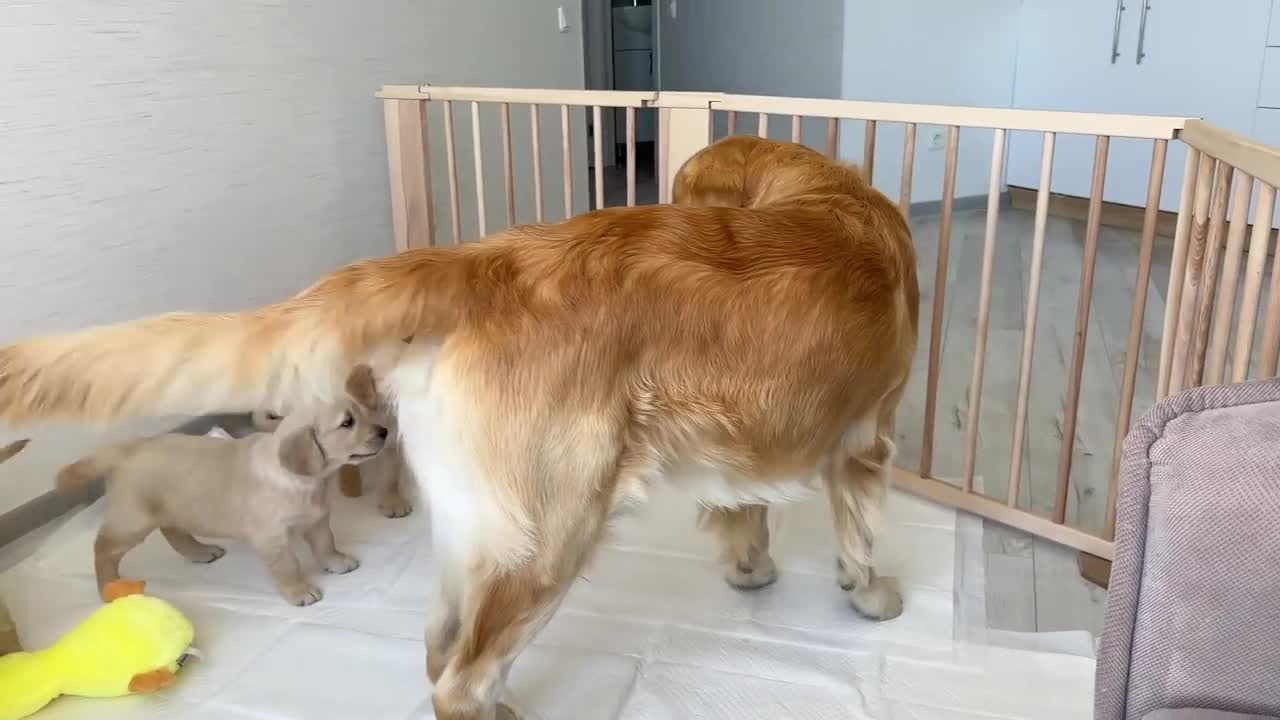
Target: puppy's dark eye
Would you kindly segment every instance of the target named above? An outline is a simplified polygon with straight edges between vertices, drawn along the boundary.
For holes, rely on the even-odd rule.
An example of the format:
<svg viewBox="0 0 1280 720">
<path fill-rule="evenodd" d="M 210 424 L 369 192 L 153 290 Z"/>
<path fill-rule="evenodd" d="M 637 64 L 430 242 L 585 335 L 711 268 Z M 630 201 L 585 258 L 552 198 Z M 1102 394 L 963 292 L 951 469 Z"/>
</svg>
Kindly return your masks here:
<svg viewBox="0 0 1280 720">
<path fill-rule="evenodd" d="M 273 421 L 280 420 L 284 418 L 282 416 L 274 413 L 268 412 L 266 414 L 266 418 Z"/>
<path fill-rule="evenodd" d="M 341 428 L 348 429 L 354 427 L 355 422 L 353 417 L 349 412 L 344 414 L 344 417 L 340 425 Z"/>
</svg>

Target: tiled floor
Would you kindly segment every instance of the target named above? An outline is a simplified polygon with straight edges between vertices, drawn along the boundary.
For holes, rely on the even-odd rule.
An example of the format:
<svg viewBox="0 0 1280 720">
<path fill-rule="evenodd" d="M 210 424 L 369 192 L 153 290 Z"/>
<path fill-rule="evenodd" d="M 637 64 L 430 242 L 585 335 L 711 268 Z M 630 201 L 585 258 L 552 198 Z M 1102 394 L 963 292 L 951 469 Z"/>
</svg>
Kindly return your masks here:
<svg viewBox="0 0 1280 720">
<path fill-rule="evenodd" d="M 754 592 L 737 592 L 723 582 L 709 535 L 695 528 L 696 505 L 676 490 L 659 490 L 648 505 L 620 523 L 549 623 L 513 665 L 508 698 L 522 717 L 651 720 L 655 718 L 904 718 L 1088 718 L 1094 665 L 1089 658 L 976 645 L 953 639 L 955 512 L 899 493 L 889 496 L 877 559 L 884 572 L 897 576 L 906 595 L 905 612 L 893 622 L 873 623 L 853 613 L 838 586 L 831 557 L 835 540 L 822 494 L 779 510 L 773 551 L 781 569 L 778 583 Z M 422 675 L 422 627 L 435 596 L 428 516 L 420 512 L 403 519 L 385 520 L 366 499 L 335 498 L 333 524 L 341 545 L 363 561 L 359 570 L 342 576 L 321 576 L 305 552 L 300 560 L 326 594 L 320 604 L 297 609 L 280 600 L 260 562 L 233 542 L 225 558 L 209 566 L 187 563 L 155 535 L 124 559 L 125 574 L 145 573 L 149 591 L 176 604 L 196 626 L 200 659 L 183 667 L 179 682 L 160 699 L 125 698 L 100 711 L 101 700 L 62 697 L 47 710 L 49 720 L 89 717 L 255 719 L 329 717 L 431 718 Z M 45 646 L 99 603 L 92 577 L 91 548 L 102 511 L 101 503 L 69 521 L 32 558 L 0 577 L 0 589 L 31 648 Z"/>
</svg>

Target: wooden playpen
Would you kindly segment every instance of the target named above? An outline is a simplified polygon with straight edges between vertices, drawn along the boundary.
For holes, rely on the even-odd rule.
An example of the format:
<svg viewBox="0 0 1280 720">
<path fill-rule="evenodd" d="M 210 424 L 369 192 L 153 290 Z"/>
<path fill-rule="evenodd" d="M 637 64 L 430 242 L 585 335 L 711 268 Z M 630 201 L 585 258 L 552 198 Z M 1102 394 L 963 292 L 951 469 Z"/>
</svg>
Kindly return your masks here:
<svg viewBox="0 0 1280 720">
<path fill-rule="evenodd" d="M 722 94 L 406 86 L 386 86 L 377 95 L 384 103 L 395 241 L 399 250 L 464 240 L 464 220 L 477 237 L 497 229 L 489 182 L 501 174 L 506 224 L 548 220 L 545 195 L 552 189 L 563 197 L 563 217 L 588 209 L 581 199 L 582 181 L 594 183 L 594 207 L 606 206 L 605 164 L 599 131 L 591 147 L 593 175 L 575 172 L 574 153 L 584 108 L 599 128 L 606 110 L 625 116 L 625 204 L 637 202 L 636 113 L 658 111 L 657 199 L 667 202 L 671 179 L 682 162 L 724 130 L 768 133 L 771 120 L 790 119 L 791 139 L 801 141 L 806 118 L 824 131 L 820 149 L 835 157 L 843 128 L 862 122 L 862 171 L 874 181 L 877 140 L 895 125 L 902 131 L 900 182 L 895 189 L 901 209 L 910 215 L 918 131 L 936 127 L 945 135 L 945 163 L 930 267 L 922 251 L 921 418 L 913 428 L 900 413 L 898 433 L 918 437 L 917 463 L 896 469 L 893 480 L 899 488 L 1107 560 L 1112 557 L 1119 451 L 1133 417 L 1145 335 L 1159 343 L 1158 365 L 1149 368 L 1152 391 L 1137 400 L 1141 407 L 1187 387 L 1276 376 L 1280 344 L 1280 253 L 1270 249 L 1276 189 L 1280 182 L 1280 152 L 1197 119 L 883 103 Z M 1071 520 L 1069 513 L 1085 365 L 1109 156 L 1113 137 L 1150 145 L 1149 177 L 1127 306 L 1101 309 L 1128 317 L 1128 336 L 1117 335 L 1116 389 L 1110 409 L 1109 465 L 1105 472 L 1105 514 L 1093 528 Z M 1043 276 L 1055 149 L 1063 135 L 1093 138 L 1092 179 L 1076 278 L 1074 327 L 1063 343 L 1064 388 L 1059 411 L 1056 464 L 1043 463 L 1052 480 L 1052 499 L 1032 508 L 1021 496 L 1029 432 L 1028 413 Z M 1041 170 L 1030 234 L 1004 241 L 1029 245 L 1020 345 L 991 348 L 988 341 L 1008 139 L 1014 132 L 1040 135 Z M 947 309 L 957 178 L 962 130 L 989 132 L 991 149 L 971 357 L 943 352 L 943 319 Z M 1010 415 L 1006 482 L 993 483 L 978 472 L 984 377 L 992 358 L 1007 351 L 1009 376 L 1018 378 Z M 1171 140 L 1186 149 L 1164 293 L 1164 311 L 1144 334 L 1164 181 Z M 937 451 L 940 380 L 944 368 L 968 360 L 968 386 L 953 418 L 961 448 L 958 467 L 940 467 Z M 474 181 L 474 223 L 463 215 L 456 120 L 469 106 L 471 163 L 462 165 Z M 559 111 L 559 151 L 544 152 L 543 117 Z M 561 166 L 561 188 L 546 182 L 544 160 Z M 450 233 L 438 238 L 446 209 Z M 533 207 L 521 218 L 516 199 Z M 516 169 L 517 149 L 526 168 Z M 521 145 L 528 138 L 527 164 Z"/>
</svg>

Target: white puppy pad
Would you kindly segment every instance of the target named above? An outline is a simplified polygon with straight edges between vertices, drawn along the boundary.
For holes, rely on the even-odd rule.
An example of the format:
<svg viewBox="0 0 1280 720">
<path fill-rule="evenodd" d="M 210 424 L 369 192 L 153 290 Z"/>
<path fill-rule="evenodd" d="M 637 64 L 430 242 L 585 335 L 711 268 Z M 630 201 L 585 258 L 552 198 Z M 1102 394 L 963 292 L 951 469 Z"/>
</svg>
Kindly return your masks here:
<svg viewBox="0 0 1280 720">
<path fill-rule="evenodd" d="M 754 592 L 734 591 L 722 579 L 711 538 L 695 528 L 696 504 L 677 492 L 660 492 L 647 507 L 621 522 L 545 630 L 514 664 L 507 701 L 527 718 L 546 720 L 777 719 L 1088 718 L 1091 704 L 1093 660 L 1065 655 L 958 643 L 953 626 L 956 519 L 953 511 L 893 492 L 876 549 L 881 573 L 899 576 L 907 606 L 902 618 L 878 624 L 852 612 L 835 579 L 834 540 L 827 509 L 821 497 L 771 511 L 773 553 L 781 574 L 776 584 Z M 421 635 L 434 593 L 427 513 L 421 506 L 405 520 L 379 516 L 372 497 L 353 500 L 334 496 L 334 529 L 340 549 L 361 559 L 361 568 L 342 577 L 321 574 L 304 546 L 298 549 L 307 572 L 326 594 L 321 603 L 305 608 L 290 607 L 276 594 L 265 569 L 246 547 L 229 542 L 227 556 L 209 566 L 187 563 L 156 534 L 124 559 L 123 575 L 147 580 L 147 593 L 169 599 L 191 618 L 203 656 L 185 665 L 175 686 L 153 696 L 111 700 L 59 699 L 40 718 L 247 720 L 346 718 L 400 720 L 431 717 Z M 101 501 L 68 521 L 29 558 L 0 577 L 0 587 L 26 647 L 45 647 L 98 605 L 92 570 L 92 543 L 103 509 Z"/>
</svg>

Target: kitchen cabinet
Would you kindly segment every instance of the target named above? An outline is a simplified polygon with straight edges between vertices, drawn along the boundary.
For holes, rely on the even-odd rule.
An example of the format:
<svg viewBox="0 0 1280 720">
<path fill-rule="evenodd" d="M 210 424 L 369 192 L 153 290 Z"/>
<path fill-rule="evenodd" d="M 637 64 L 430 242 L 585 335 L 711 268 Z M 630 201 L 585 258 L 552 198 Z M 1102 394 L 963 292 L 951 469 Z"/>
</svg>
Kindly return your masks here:
<svg viewBox="0 0 1280 720">
<path fill-rule="evenodd" d="M 1252 135 L 1267 48 L 1272 0 L 1236 0 L 1215 4 L 1196 0 L 1025 0 L 1020 13 L 1013 104 L 1018 108 L 1139 114 L 1198 116 L 1232 130 Z M 1107 201 L 1137 206 L 1145 205 L 1152 142 L 1117 138 L 1111 143 L 1104 197 Z M 1085 197 L 1089 196 L 1093 153 L 1093 137 L 1063 136 L 1057 140 L 1052 187 L 1055 192 Z M 1037 189 L 1042 142 L 1039 134 L 1013 133 L 1010 139 L 1007 182 L 1011 185 Z M 1166 210 L 1177 210 L 1185 153 L 1182 144 L 1171 142 L 1160 206 Z"/>
</svg>

